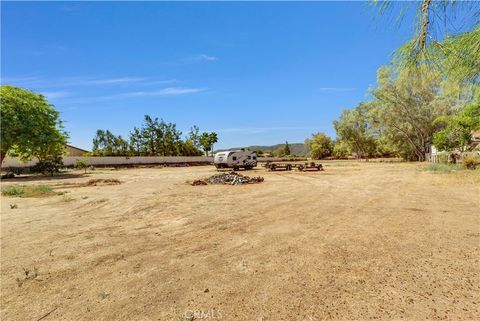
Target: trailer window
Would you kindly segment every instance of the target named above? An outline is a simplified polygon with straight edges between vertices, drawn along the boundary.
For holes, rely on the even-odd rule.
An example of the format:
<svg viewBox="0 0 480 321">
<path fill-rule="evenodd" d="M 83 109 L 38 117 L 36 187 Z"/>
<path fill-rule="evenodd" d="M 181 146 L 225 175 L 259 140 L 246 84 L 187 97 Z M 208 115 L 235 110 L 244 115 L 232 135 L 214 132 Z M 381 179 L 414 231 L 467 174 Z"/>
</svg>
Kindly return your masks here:
<svg viewBox="0 0 480 321">
<path fill-rule="evenodd" d="M 248 159 L 251 159 L 251 156 L 248 156 Z"/>
<path fill-rule="evenodd" d="M 237 158 L 236 156 L 232 156 L 234 157 L 232 158 L 234 161 L 238 159 Z"/>
<path fill-rule="evenodd" d="M 253 159 L 256 160 L 256 156 L 253 156 Z"/>
</svg>

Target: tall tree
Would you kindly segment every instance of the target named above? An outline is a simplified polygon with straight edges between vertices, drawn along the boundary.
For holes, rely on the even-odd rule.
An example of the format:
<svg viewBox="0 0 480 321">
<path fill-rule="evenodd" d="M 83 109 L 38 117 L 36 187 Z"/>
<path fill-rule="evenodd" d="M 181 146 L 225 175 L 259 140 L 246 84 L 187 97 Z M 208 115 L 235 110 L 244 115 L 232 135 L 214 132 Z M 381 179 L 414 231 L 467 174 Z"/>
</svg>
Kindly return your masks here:
<svg viewBox="0 0 480 321">
<path fill-rule="evenodd" d="M 159 137 L 158 136 L 158 118 L 152 119 L 149 115 L 145 115 L 145 120 L 144 125 L 141 130 L 142 137 L 145 141 L 146 145 L 146 149 L 147 155 L 152 156 L 157 155 Z"/>
<path fill-rule="evenodd" d="M 23 160 L 27 160 L 36 157 L 40 160 L 44 160 L 51 157 L 57 158 L 63 153 L 64 147 L 67 142 L 67 135 L 63 128 L 58 112 L 53 105 L 48 103 L 47 99 L 42 95 L 16 87 L 6 85 L 0 87 L 0 95 L 1 99 L 0 108 L 1 128 L 0 157 L 1 163 L 8 152 L 13 152 L 20 156 Z"/>
<path fill-rule="evenodd" d="M 369 105 L 364 103 L 352 110 L 343 110 L 339 119 L 333 122 L 336 132 L 338 140 L 347 143 L 356 154 L 357 158 L 368 158 L 374 155 L 376 147 L 374 132 L 371 125 L 368 120 L 368 115 Z"/>
<path fill-rule="evenodd" d="M 395 75 L 391 67 L 381 67 L 378 72 L 377 78 L 378 86 L 373 92 L 375 99 L 373 103 L 377 124 L 381 125 L 386 136 L 398 149 L 404 158 L 423 161 L 431 143 L 435 127 L 432 121 L 442 115 L 446 115 L 452 112 L 452 104 L 439 95 L 441 91 L 441 75 L 437 72 L 432 71 L 419 73 L 414 76 L 409 72 L 400 72 Z"/>
<path fill-rule="evenodd" d="M 208 156 L 209 152 L 214 150 L 213 149 L 213 145 L 218 141 L 218 137 L 216 133 L 215 132 L 207 133 L 209 132 L 205 132 L 200 135 L 199 140 L 200 145 L 201 145 L 204 150 L 206 156 Z"/>
<path fill-rule="evenodd" d="M 289 145 L 288 141 L 286 141 L 284 147 L 284 155 L 287 156 L 291 154 L 290 146 Z"/>
<path fill-rule="evenodd" d="M 382 14 L 389 11 L 398 11 L 398 20 L 403 22 L 405 17 L 412 7 L 416 12 L 414 19 L 411 23 L 415 30 L 411 40 L 399 49 L 395 55 L 396 65 L 402 69 L 415 70 L 425 64 L 432 70 L 439 71 L 451 78 L 455 77 L 458 82 L 478 82 L 478 76 L 480 72 L 480 24 L 478 18 L 480 14 L 480 3 L 476 1 L 442 0 L 400 1 L 373 0 L 372 3 L 376 4 Z M 460 29 L 468 31 L 459 34 L 451 33 Z"/>
<path fill-rule="evenodd" d="M 130 132 L 129 139 L 129 147 L 132 154 L 136 156 L 140 156 L 144 152 L 145 144 L 146 146 L 145 141 L 140 130 L 136 127 L 135 126 L 132 132 Z"/>
<path fill-rule="evenodd" d="M 311 138 L 306 140 L 305 143 L 309 148 L 311 158 L 316 159 L 321 159 L 327 157 L 331 155 L 333 151 L 333 143 L 332 139 L 323 133 L 318 133 L 314 134 L 313 133 Z"/>
</svg>

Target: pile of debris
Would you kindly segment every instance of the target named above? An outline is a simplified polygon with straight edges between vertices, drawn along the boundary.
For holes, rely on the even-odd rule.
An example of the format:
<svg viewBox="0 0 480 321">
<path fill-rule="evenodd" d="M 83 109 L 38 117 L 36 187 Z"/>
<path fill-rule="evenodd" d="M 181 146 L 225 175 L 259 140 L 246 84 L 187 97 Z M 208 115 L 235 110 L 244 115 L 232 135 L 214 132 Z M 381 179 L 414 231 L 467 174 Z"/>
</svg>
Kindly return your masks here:
<svg viewBox="0 0 480 321">
<path fill-rule="evenodd" d="M 251 184 L 260 183 L 264 181 L 264 177 L 251 177 L 234 172 L 224 173 L 214 175 L 206 179 L 202 180 L 196 180 L 190 185 L 196 186 L 200 185 L 215 184 L 232 185 L 236 185 Z"/>
</svg>

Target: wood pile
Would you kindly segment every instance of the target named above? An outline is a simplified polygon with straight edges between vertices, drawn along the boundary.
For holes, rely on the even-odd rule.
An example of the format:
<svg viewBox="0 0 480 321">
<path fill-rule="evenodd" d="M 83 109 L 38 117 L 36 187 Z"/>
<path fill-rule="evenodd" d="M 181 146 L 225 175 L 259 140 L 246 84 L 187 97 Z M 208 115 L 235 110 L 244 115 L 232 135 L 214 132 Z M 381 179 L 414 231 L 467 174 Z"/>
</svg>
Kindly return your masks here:
<svg viewBox="0 0 480 321">
<path fill-rule="evenodd" d="M 251 184 L 260 183 L 264 181 L 264 177 L 251 177 L 234 172 L 224 173 L 214 175 L 206 179 L 202 180 L 197 180 L 193 181 L 191 185 L 194 186 L 212 184 L 232 185 L 236 185 Z"/>
</svg>

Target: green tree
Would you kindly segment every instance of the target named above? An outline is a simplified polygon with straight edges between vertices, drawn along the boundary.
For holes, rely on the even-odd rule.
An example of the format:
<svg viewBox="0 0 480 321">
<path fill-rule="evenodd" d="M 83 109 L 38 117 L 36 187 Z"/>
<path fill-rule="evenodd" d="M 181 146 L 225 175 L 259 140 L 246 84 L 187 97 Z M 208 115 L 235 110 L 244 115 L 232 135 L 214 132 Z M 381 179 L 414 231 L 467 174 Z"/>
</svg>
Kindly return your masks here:
<svg viewBox="0 0 480 321">
<path fill-rule="evenodd" d="M 351 149 L 355 152 L 357 158 L 367 158 L 374 156 L 376 146 L 374 132 L 368 118 L 369 104 L 364 103 L 352 110 L 343 110 L 339 119 L 333 122 L 339 142 L 342 141 L 349 145 Z"/>
<path fill-rule="evenodd" d="M 39 94 L 13 86 L 6 85 L 0 87 L 0 97 L 1 101 L 0 108 L 1 125 L 0 158 L 2 163 L 7 153 L 11 152 L 20 156 L 22 160 L 27 160 L 35 157 L 40 160 L 57 159 L 63 154 L 64 148 L 68 137 L 63 128 L 59 115 L 52 104 L 49 104 L 45 97 Z"/>
<path fill-rule="evenodd" d="M 202 151 L 198 149 L 190 139 L 188 139 L 181 143 L 181 155 L 184 156 L 200 156 L 204 153 Z"/>
<path fill-rule="evenodd" d="M 378 72 L 377 78 L 378 86 L 373 92 L 375 100 L 370 104 L 371 108 L 369 113 L 375 126 L 381 128 L 381 132 L 396 149 L 400 155 L 406 159 L 414 159 L 423 161 L 431 143 L 435 129 L 433 122 L 437 117 L 448 114 L 452 112 L 452 102 L 438 94 L 441 92 L 441 77 L 440 73 L 432 71 L 421 72 L 416 75 L 406 72 L 394 73 L 391 67 L 381 67 Z"/>
<path fill-rule="evenodd" d="M 404 21 L 412 7 L 417 11 L 411 23 L 414 28 L 414 34 L 411 40 L 395 52 L 394 58 L 398 67 L 416 72 L 417 68 L 427 65 L 432 70 L 439 71 L 448 77 L 452 77 L 461 82 L 476 82 L 480 73 L 480 24 L 478 20 L 480 13 L 480 3 L 473 1 L 462 1 L 454 0 L 446 1 L 424 0 L 413 2 L 388 1 L 373 0 L 382 14 L 390 10 L 399 12 L 399 21 Z M 452 30 L 457 30 L 461 28 L 469 31 L 459 34 L 451 34 Z M 457 13 L 461 10 L 462 14 Z"/>
<path fill-rule="evenodd" d="M 200 136 L 199 131 L 200 131 L 198 126 L 194 125 L 190 130 L 184 141 L 181 145 L 182 145 L 181 150 L 181 155 L 186 156 L 198 156 L 202 155 L 200 141 L 199 142 Z"/>
<path fill-rule="evenodd" d="M 76 168 L 80 170 L 84 170 L 85 175 L 87 172 L 88 166 L 88 162 L 86 160 L 82 159 L 77 159 L 75 165 Z"/>
<path fill-rule="evenodd" d="M 210 151 L 213 151 L 213 145 L 218 142 L 218 137 L 216 133 L 214 132 L 209 133 L 205 132 L 201 134 L 199 138 L 199 142 L 203 149 L 207 157 Z"/>
<path fill-rule="evenodd" d="M 135 126 L 133 130 L 129 135 L 129 148 L 132 155 L 139 156 L 145 153 L 144 152 L 144 151 L 146 143 L 144 138 L 140 130 L 136 127 Z"/>
<path fill-rule="evenodd" d="M 332 139 L 323 133 L 312 134 L 312 137 L 306 140 L 305 143 L 309 148 L 311 158 L 316 159 L 321 159 L 332 155 L 334 145 Z"/>
<path fill-rule="evenodd" d="M 333 156 L 338 159 L 344 159 L 348 157 L 348 156 L 352 154 L 352 151 L 350 146 L 347 142 L 343 141 L 336 141 L 333 148 Z"/>
<path fill-rule="evenodd" d="M 433 137 L 433 143 L 438 150 L 450 151 L 457 150 L 466 151 L 471 150 L 472 135 L 472 131 L 480 129 L 480 94 L 476 100 L 467 106 L 455 115 L 447 115 L 438 117 L 434 122 L 434 125 L 441 125 L 443 128 L 435 133 Z"/>
<path fill-rule="evenodd" d="M 288 141 L 286 141 L 284 147 L 283 146 L 284 150 L 284 156 L 287 156 L 291 154 L 291 151 L 289 146 Z"/>
<path fill-rule="evenodd" d="M 93 146 L 92 151 L 93 155 L 100 156 L 127 156 L 129 153 L 129 145 L 127 141 L 120 135 L 118 136 L 114 135 L 111 131 L 107 130 L 97 130 L 96 135 L 93 140 Z"/>
</svg>

